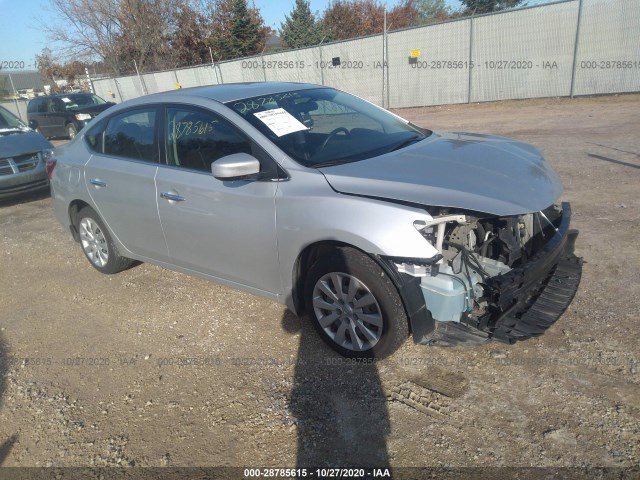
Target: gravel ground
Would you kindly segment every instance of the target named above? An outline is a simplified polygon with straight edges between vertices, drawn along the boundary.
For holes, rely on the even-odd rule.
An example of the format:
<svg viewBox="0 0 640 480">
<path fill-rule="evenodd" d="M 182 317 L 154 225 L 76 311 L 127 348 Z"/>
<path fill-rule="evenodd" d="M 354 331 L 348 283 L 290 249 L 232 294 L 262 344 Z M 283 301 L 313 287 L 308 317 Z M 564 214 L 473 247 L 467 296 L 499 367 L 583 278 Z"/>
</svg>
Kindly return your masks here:
<svg viewBox="0 0 640 480">
<path fill-rule="evenodd" d="M 640 232 L 640 94 L 594 98 L 540 100 L 411 109 L 398 112 L 416 123 L 437 130 L 461 130 L 501 134 L 527 141 L 541 148 L 565 182 L 565 199 L 573 203 L 573 226 L 581 230 L 576 252 L 586 260 L 581 288 L 568 311 L 544 336 L 511 346 L 495 343 L 473 348 L 443 348 L 416 346 L 409 340 L 394 356 L 376 364 L 351 364 L 335 355 L 317 339 L 313 329 L 279 304 L 144 263 L 116 276 L 103 276 L 90 267 L 79 248 L 53 217 L 51 201 L 45 194 L 3 203 L 0 211 L 0 462 L 4 466 L 266 466 L 293 467 L 297 465 L 484 466 L 637 466 L 640 455 L 640 347 L 637 339 L 640 260 L 637 246 Z"/>
</svg>

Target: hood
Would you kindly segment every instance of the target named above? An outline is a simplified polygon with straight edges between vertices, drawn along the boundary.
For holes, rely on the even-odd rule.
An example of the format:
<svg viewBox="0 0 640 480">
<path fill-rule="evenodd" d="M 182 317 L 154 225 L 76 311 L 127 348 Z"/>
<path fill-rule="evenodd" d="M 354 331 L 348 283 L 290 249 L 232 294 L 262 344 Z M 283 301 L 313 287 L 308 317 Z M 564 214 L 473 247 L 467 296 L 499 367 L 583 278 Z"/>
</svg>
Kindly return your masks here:
<svg viewBox="0 0 640 480">
<path fill-rule="evenodd" d="M 0 130 L 0 158 L 8 158 L 30 153 L 34 153 L 46 149 L 54 149 L 53 145 L 49 142 L 41 135 L 29 128 L 12 130 L 4 129 Z"/>
<path fill-rule="evenodd" d="M 502 137 L 463 133 L 435 132 L 426 139 L 397 151 L 369 159 L 341 165 L 320 168 L 332 188 L 341 193 L 376 197 L 413 203 L 429 206 L 450 207 L 502 216 L 530 213 L 542 210 L 555 202 L 564 190 L 559 177 L 536 148 L 525 143 Z"/>
</svg>

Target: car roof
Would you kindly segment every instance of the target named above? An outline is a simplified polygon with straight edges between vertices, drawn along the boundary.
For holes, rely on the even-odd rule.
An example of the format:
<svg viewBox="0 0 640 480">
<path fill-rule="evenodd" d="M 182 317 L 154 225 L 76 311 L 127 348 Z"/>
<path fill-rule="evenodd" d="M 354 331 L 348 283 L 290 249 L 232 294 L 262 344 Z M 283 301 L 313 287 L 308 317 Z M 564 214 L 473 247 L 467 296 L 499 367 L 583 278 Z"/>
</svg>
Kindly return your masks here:
<svg viewBox="0 0 640 480">
<path fill-rule="evenodd" d="M 203 97 L 224 103 L 245 98 L 267 95 L 299 90 L 304 90 L 316 88 L 328 88 L 321 85 L 303 83 L 287 82 L 248 82 L 246 83 L 235 83 L 179 89 L 150 95 L 147 97 L 154 97 L 169 94 L 173 95 Z"/>
<path fill-rule="evenodd" d="M 71 92 L 67 93 L 60 93 L 48 95 L 39 96 L 34 98 L 30 100 L 30 102 L 36 100 L 42 99 L 57 98 L 65 97 L 71 95 L 94 95 L 90 92 Z"/>
</svg>

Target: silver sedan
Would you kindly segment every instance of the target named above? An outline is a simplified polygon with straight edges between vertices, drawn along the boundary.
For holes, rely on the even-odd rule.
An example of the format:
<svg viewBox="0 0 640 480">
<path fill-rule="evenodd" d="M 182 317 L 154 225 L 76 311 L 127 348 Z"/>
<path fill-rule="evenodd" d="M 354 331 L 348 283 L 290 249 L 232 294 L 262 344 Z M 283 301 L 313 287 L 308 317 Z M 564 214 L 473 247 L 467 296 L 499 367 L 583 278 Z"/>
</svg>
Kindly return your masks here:
<svg viewBox="0 0 640 480">
<path fill-rule="evenodd" d="M 577 232 L 570 229 L 570 205 L 557 203 L 563 189 L 558 177 L 536 148 L 507 138 L 474 134 L 429 131 L 348 93 L 318 85 L 286 83 L 248 83 L 195 88 L 147 96 L 117 105 L 93 120 L 72 142 L 58 149 L 48 164 L 57 219 L 69 230 L 94 268 L 111 275 L 140 261 L 199 276 L 281 302 L 314 325 L 323 339 L 340 354 L 353 357 L 383 357 L 395 351 L 411 334 L 415 342 L 440 345 L 479 344 L 493 339 L 510 343 L 544 333 L 568 307 L 579 284 L 582 262 L 572 253 Z"/>
</svg>

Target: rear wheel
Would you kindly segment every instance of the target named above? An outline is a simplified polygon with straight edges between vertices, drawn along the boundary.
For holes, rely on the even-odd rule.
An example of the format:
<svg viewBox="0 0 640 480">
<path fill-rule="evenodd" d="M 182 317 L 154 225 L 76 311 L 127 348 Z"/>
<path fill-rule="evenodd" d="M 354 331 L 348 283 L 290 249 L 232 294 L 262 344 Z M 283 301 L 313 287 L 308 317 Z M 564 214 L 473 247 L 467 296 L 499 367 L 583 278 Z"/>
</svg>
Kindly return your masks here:
<svg viewBox="0 0 640 480">
<path fill-rule="evenodd" d="M 307 313 L 323 340 L 341 355 L 354 358 L 383 358 L 391 354 L 405 342 L 408 336 L 408 322 L 402 302 L 394 285 L 386 274 L 373 259 L 358 251 L 350 248 L 342 248 L 331 254 L 316 261 L 309 271 L 305 285 L 305 300 Z"/>
<path fill-rule="evenodd" d="M 68 124 L 66 127 L 66 132 L 69 139 L 71 140 L 76 137 L 77 131 L 76 127 L 72 124 Z"/>
<path fill-rule="evenodd" d="M 85 207 L 78 213 L 76 227 L 78 231 L 83 252 L 93 267 L 102 273 L 111 274 L 119 272 L 128 268 L 133 264 L 133 260 L 120 256 L 107 229 L 102 221 L 95 211 L 89 207 Z"/>
</svg>

